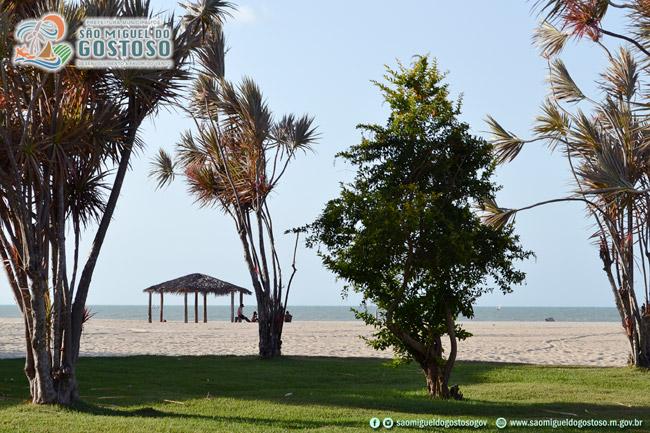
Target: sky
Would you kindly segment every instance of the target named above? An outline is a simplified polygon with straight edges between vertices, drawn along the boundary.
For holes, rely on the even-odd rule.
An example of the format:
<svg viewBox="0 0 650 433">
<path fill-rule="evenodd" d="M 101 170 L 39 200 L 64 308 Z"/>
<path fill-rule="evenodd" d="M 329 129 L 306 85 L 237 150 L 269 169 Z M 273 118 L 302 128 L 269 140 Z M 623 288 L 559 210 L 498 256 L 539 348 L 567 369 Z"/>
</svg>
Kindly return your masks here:
<svg viewBox="0 0 650 433">
<path fill-rule="evenodd" d="M 530 39 L 539 20 L 530 10 L 531 2 L 466 0 L 443 1 L 409 0 L 390 2 L 383 0 L 328 1 L 258 0 L 238 3 L 239 9 L 224 27 L 229 49 L 226 59 L 226 76 L 234 82 L 247 75 L 259 84 L 276 115 L 309 113 L 315 117 L 321 137 L 313 152 L 297 157 L 270 201 L 277 233 L 312 222 L 328 200 L 336 196 L 341 182 L 351 179 L 354 172 L 334 155 L 359 141 L 358 123 L 384 123 L 388 115 L 379 93 L 369 81 L 382 79 L 385 65 L 395 66 L 398 59 L 407 64 L 414 54 L 428 54 L 437 58 L 440 68 L 449 72 L 448 79 L 453 95 L 463 95 L 463 120 L 470 124 L 475 134 L 487 137 L 486 115 L 490 114 L 510 130 L 527 137 L 546 93 L 546 61 L 539 56 Z M 199 209 L 180 179 L 167 189 L 157 190 L 148 175 L 153 157 L 160 147 L 172 151 L 181 133 L 193 126 L 181 113 L 165 110 L 145 124 L 141 135 L 147 147 L 134 160 L 96 269 L 88 304 L 136 305 L 148 302 L 142 288 L 197 271 L 249 288 L 250 280 L 232 221 L 216 209 Z M 612 295 L 601 269 L 596 248 L 589 239 L 593 229 L 580 204 L 560 204 L 520 214 L 515 225 L 524 247 L 534 251 L 537 257 L 519 266 L 527 273 L 527 282 L 506 296 L 495 293 L 481 297 L 478 306 L 613 306 Z M 529 146 L 513 164 L 499 168 L 496 179 L 503 187 L 498 197 L 500 205 L 512 208 L 568 194 L 571 188 L 566 162 L 541 144 Z M 298 254 L 298 270 L 289 303 L 295 305 L 355 305 L 360 297 L 341 298 L 342 283 L 324 269 L 314 251 L 300 247 Z M 592 84 L 604 66 L 603 53 L 588 42 L 570 43 L 562 56 L 576 81 L 586 92 L 595 91 Z M 293 238 L 283 237 L 279 246 L 288 273 Z M 151 0 L 155 10 L 172 10 L 177 3 L 171 0 Z M 13 304 L 9 289 L 0 285 L 0 304 Z M 222 297 L 210 303 L 224 304 L 230 301 Z M 177 305 L 183 298 L 165 300 Z"/>
</svg>

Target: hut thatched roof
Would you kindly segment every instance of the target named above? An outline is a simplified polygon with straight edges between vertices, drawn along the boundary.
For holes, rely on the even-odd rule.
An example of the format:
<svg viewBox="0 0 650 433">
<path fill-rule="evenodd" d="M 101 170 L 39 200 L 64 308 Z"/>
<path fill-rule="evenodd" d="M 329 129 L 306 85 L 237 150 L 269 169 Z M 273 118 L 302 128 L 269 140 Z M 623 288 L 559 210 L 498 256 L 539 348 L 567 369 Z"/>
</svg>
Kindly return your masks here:
<svg viewBox="0 0 650 433">
<path fill-rule="evenodd" d="M 149 287 L 143 290 L 144 292 L 155 293 L 167 293 L 178 294 L 198 292 L 201 293 L 214 294 L 218 296 L 223 296 L 231 293 L 242 292 L 250 296 L 253 293 L 249 290 L 207 275 L 195 273 Z"/>
</svg>

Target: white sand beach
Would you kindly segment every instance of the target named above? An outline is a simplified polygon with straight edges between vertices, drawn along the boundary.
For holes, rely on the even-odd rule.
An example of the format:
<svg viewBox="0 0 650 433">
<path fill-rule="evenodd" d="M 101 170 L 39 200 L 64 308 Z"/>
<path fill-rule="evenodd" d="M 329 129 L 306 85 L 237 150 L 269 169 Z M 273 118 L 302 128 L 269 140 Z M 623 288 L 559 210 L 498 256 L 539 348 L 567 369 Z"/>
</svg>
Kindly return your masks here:
<svg viewBox="0 0 650 433">
<path fill-rule="evenodd" d="M 626 364 L 628 348 L 622 329 L 617 323 L 537 322 L 468 322 L 465 327 L 475 335 L 459 345 L 459 359 L 464 360 L 525 363 L 550 365 L 622 366 Z M 226 322 L 194 323 L 186 324 L 179 322 L 152 323 L 130 320 L 93 320 L 86 325 L 82 343 L 82 356 L 177 355 L 255 355 L 257 351 L 257 328 L 255 324 L 234 324 Z M 358 322 L 323 322 L 298 322 L 286 324 L 283 340 L 283 353 L 287 355 L 307 356 L 358 357 L 390 357 L 392 353 L 375 351 L 367 346 L 359 336 L 369 336 L 373 330 Z M 21 319 L 0 319 L 0 358 L 23 357 L 24 339 Z"/>
</svg>

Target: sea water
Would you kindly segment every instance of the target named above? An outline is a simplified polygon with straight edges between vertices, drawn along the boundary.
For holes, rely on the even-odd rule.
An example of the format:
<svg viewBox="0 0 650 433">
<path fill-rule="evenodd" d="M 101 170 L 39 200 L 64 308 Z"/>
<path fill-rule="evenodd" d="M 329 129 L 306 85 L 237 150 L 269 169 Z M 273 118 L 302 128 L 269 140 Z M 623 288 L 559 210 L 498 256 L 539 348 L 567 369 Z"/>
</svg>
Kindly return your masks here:
<svg viewBox="0 0 650 433">
<path fill-rule="evenodd" d="M 548 318 L 552 318 L 556 321 L 583 322 L 616 322 L 620 321 L 617 309 L 606 307 L 475 307 L 475 317 L 471 320 L 480 321 L 524 321 L 528 322 L 543 321 Z M 351 306 L 290 306 L 288 309 L 293 316 L 295 321 L 343 321 L 356 320 Z M 122 320 L 147 320 L 147 305 L 128 306 L 90 305 L 89 309 L 95 319 Z M 230 321 L 230 306 L 218 305 L 208 305 L 208 320 L 213 321 Z M 164 310 L 165 319 L 169 321 L 183 321 L 183 305 L 165 305 Z M 17 307 L 13 305 L 0 305 L 0 318 L 16 318 L 20 317 Z M 152 309 L 153 320 L 159 320 L 159 307 L 154 305 Z M 188 305 L 188 313 L 190 321 L 194 320 L 194 305 Z M 247 306 L 245 312 L 250 317 L 254 310 L 254 306 Z M 199 307 L 199 321 L 203 320 L 203 308 L 202 303 Z M 374 314 L 376 309 L 370 306 L 369 311 Z"/>
</svg>

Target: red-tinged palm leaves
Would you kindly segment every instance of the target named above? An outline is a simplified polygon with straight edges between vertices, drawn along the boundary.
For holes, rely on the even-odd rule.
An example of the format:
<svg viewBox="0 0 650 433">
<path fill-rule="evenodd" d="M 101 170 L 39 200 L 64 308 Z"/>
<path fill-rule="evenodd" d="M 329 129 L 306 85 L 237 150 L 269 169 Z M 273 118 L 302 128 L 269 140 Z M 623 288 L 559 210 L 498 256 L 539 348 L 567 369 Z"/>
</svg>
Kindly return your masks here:
<svg viewBox="0 0 650 433">
<path fill-rule="evenodd" d="M 180 174 L 185 178 L 192 196 L 203 206 L 217 206 L 233 218 L 242 244 L 258 303 L 260 335 L 260 357 L 271 358 L 280 355 L 282 324 L 288 296 L 295 272 L 296 242 L 291 276 L 285 286 L 270 212 L 267 199 L 285 173 L 288 166 L 298 152 L 309 150 L 318 137 L 311 116 L 286 115 L 276 121 L 260 89 L 252 79 L 246 77 L 237 85 L 224 78 L 224 40 L 221 31 L 200 32 L 207 45 L 197 54 L 198 68 L 192 88 L 192 99 L 186 110 L 196 124 L 195 132 L 184 132 L 177 146 L 175 158 L 161 150 L 153 162 L 152 176 L 161 188 Z M 196 9 L 196 18 L 186 22 L 188 26 L 201 26 L 201 9 Z"/>
<path fill-rule="evenodd" d="M 237 86 L 225 80 L 213 81 L 209 92 L 195 92 L 193 96 L 205 99 L 192 102 L 203 119 L 207 112 L 198 110 L 201 106 L 212 107 L 218 112 L 208 111 L 214 115 L 210 120 L 202 120 L 203 124 L 196 133 L 185 132 L 178 146 L 178 159 L 175 163 L 169 155 L 161 151 L 155 161 L 152 174 L 161 186 L 173 179 L 175 166 L 179 165 L 187 177 L 191 192 L 205 205 L 219 204 L 226 208 L 234 206 L 257 210 L 265 203 L 266 198 L 283 174 L 289 162 L 299 150 L 308 150 L 316 137 L 312 117 L 288 115 L 275 122 L 259 88 L 251 79 L 246 78 Z M 202 83 L 207 75 L 207 71 L 203 71 L 194 81 Z"/>
<path fill-rule="evenodd" d="M 578 39 L 586 36 L 595 42 L 600 43 L 603 35 L 607 36 L 632 45 L 645 56 L 650 57 L 650 19 L 650 2 L 646 0 L 623 0 L 615 2 L 608 0 L 537 0 L 534 4 L 534 8 L 548 21 L 556 24 L 563 32 Z M 610 8 L 617 8 L 626 12 L 630 23 L 630 34 L 616 32 L 603 27 L 602 23 L 605 16 Z"/>
<path fill-rule="evenodd" d="M 12 31 L 21 19 L 38 17 L 48 11 L 57 11 L 65 17 L 72 35 L 86 16 L 153 17 L 149 0 L 84 0 L 80 2 L 67 2 L 59 0 L 0 1 L 0 53 L 3 59 L 0 73 L 0 250 L 15 298 L 25 317 L 28 352 L 26 370 L 35 403 L 70 403 L 76 396 L 74 368 L 79 352 L 85 305 L 95 267 L 115 209 L 134 150 L 143 145 L 138 135 L 140 124 L 164 104 L 176 103 L 190 75 L 192 58 L 207 39 L 195 29 L 190 29 L 172 17 L 166 21 L 173 29 L 174 44 L 173 67 L 161 70 L 78 70 L 71 65 L 54 75 L 27 68 L 16 68 L 10 62 L 13 46 Z M 226 5 L 209 2 L 212 6 L 203 10 L 200 21 L 210 34 L 217 34 L 227 12 Z M 88 259 L 79 267 L 79 247 L 82 235 L 97 222 Z M 68 258 L 66 232 L 71 227 L 74 235 L 71 276 L 67 268 Z M 191 10 L 206 2 L 193 1 L 189 6 Z"/>
<path fill-rule="evenodd" d="M 555 19 L 561 22 L 563 27 L 569 30 L 574 36 L 578 37 L 589 36 L 593 41 L 598 41 L 600 37 L 600 23 L 607 10 L 609 4 L 608 0 L 537 0 L 536 5 L 542 14 L 546 14 L 547 19 Z"/>
<path fill-rule="evenodd" d="M 566 158 L 575 187 L 572 195 L 533 204 L 519 209 L 502 208 L 492 202 L 485 206 L 485 222 L 499 226 L 511 221 L 518 212 L 553 203 L 576 201 L 584 203 L 596 229 L 593 237 L 599 245 L 599 251 L 623 324 L 629 337 L 632 364 L 650 366 L 650 315 L 643 316 L 642 311 L 650 312 L 650 288 L 648 282 L 650 266 L 650 124 L 647 95 L 641 92 L 641 82 L 648 77 L 647 62 L 650 56 L 646 49 L 648 21 L 646 5 L 636 2 L 615 3 L 604 1 L 553 0 L 537 3 L 550 22 L 543 23 L 534 37 L 542 55 L 548 59 L 550 95 L 536 120 L 533 138 L 523 140 L 490 117 L 488 122 L 493 134 L 493 142 L 498 159 L 502 162 L 512 161 L 529 143 L 546 142 L 552 150 L 559 149 Z M 600 101 L 588 97 L 575 82 L 562 61 L 557 58 L 569 36 L 591 36 L 604 50 L 610 63 L 597 85 L 603 97 Z M 628 10 L 633 35 L 627 37 L 601 28 L 602 16 L 610 5 Z M 617 52 L 610 51 L 599 40 L 601 33 L 630 43 L 631 49 L 622 46 Z M 636 298 L 637 289 L 642 289 L 643 297 Z M 635 273 L 642 274 L 635 282 Z M 559 29 L 551 24 L 558 23 Z"/>
</svg>

